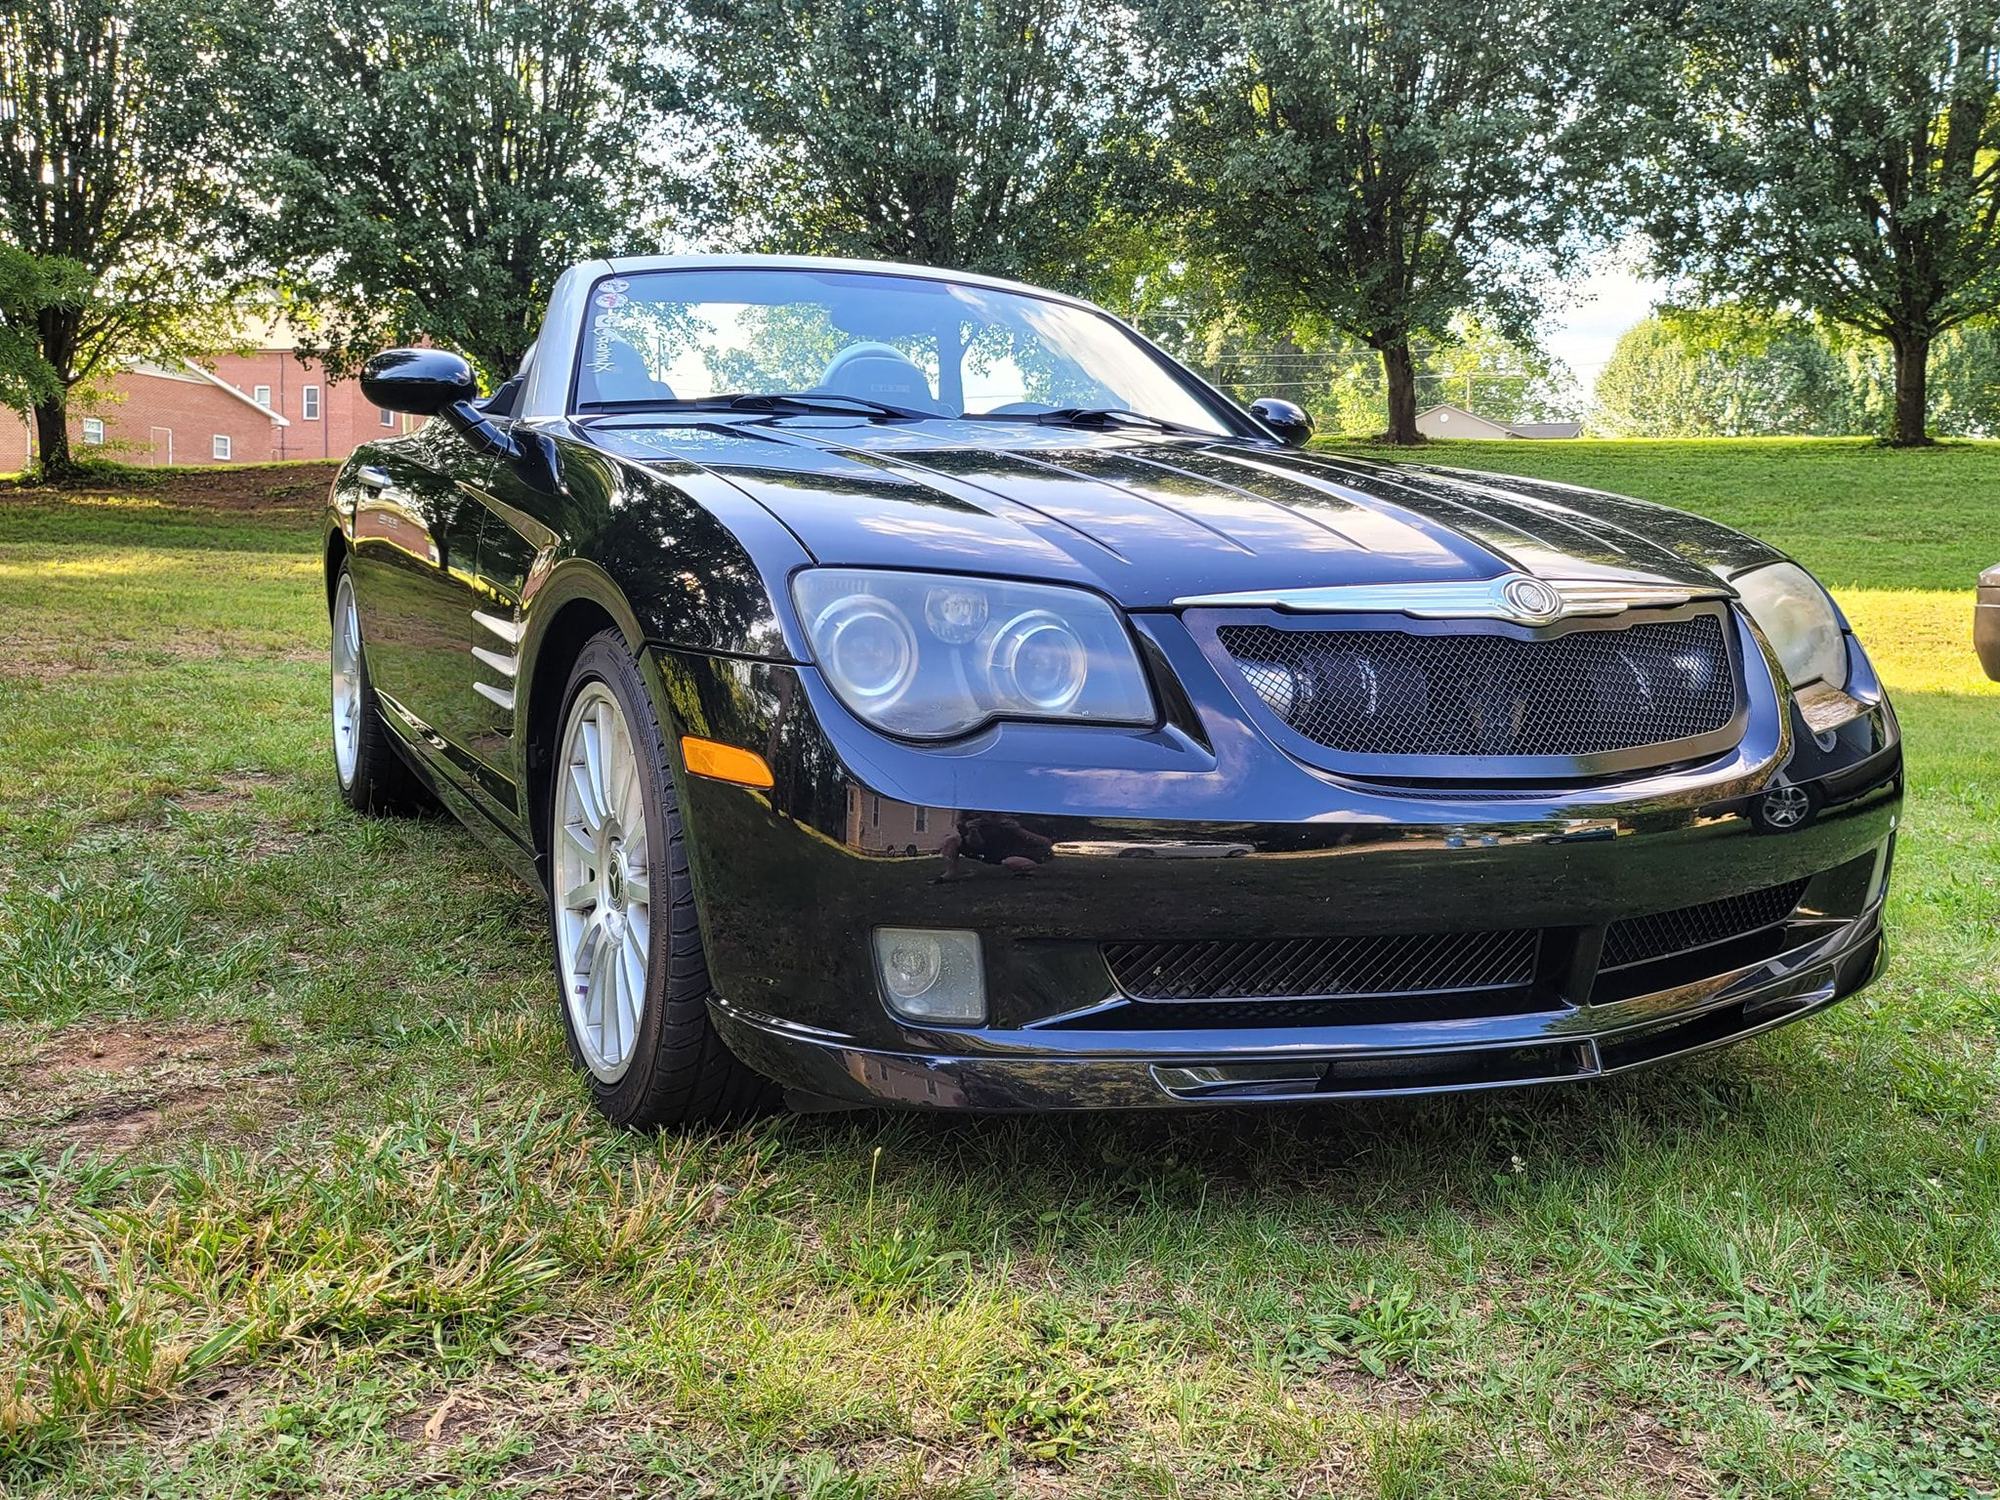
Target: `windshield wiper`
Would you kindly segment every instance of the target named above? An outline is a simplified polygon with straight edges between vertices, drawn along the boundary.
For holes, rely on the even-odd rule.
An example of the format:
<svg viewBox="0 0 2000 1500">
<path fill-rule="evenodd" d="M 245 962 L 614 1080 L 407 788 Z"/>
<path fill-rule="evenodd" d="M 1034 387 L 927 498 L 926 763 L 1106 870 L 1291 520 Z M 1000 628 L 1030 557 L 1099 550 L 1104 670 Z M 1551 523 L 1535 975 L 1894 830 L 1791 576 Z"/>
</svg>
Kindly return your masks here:
<svg viewBox="0 0 2000 1500">
<path fill-rule="evenodd" d="M 721 412 L 725 411 L 766 412 L 778 415 L 821 414 L 844 415 L 866 415 L 872 419 L 902 421 L 937 419 L 940 414 L 835 392 L 798 392 L 794 393 L 737 393 L 698 398 L 664 398 L 581 403 L 583 410 L 591 415 L 625 414 L 658 411 Z"/>
<path fill-rule="evenodd" d="M 1015 420 L 1047 425 L 1108 429 L 1117 426 L 1143 426 L 1162 431 L 1206 437 L 1216 437 L 1214 433 L 1140 412 L 1122 408 L 1071 406 L 1033 413 L 997 413 L 967 414 L 970 420 Z"/>
</svg>

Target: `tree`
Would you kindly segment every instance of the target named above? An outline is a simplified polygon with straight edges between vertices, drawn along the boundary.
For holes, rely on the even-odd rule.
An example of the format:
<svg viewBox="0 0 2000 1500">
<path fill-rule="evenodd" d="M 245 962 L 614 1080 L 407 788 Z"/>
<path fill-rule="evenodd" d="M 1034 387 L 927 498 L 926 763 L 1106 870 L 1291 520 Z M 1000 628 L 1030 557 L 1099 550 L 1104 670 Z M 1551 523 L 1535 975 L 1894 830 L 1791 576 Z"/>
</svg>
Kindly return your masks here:
<svg viewBox="0 0 2000 1500">
<path fill-rule="evenodd" d="M 1624 333 L 1595 383 L 1593 424 L 1616 435 L 1654 437 L 1841 434 L 1855 430 L 1858 412 L 1854 389 L 1842 362 L 1811 322 L 1798 317 L 1766 318 L 1728 309 L 1700 314 L 1648 318 Z"/>
<path fill-rule="evenodd" d="M 1672 87 L 1660 93 L 1663 119 L 1648 225 L 1664 268 L 1688 276 L 1698 289 L 1771 309 L 1802 308 L 1888 342 L 1894 358 L 1893 443 L 1926 443 L 1928 355 L 1939 334 L 1993 308 L 2000 293 L 2000 30 L 1995 0 L 1690 0 L 1682 15 L 1682 48 L 1670 61 Z"/>
<path fill-rule="evenodd" d="M 1933 342 L 1926 384 L 1929 431 L 1943 437 L 1986 438 L 2000 436 L 2000 330 L 1985 321 L 1950 328 Z M 1893 353 L 1879 340 L 1851 333 L 1829 340 L 1833 356 L 1841 363 L 1853 416 L 1849 431 L 1884 431 L 1893 417 L 1896 389 Z"/>
<path fill-rule="evenodd" d="M 89 287 L 88 272 L 79 263 L 59 257 L 37 257 L 6 243 L 0 243 L 0 405 L 29 414 L 39 403 L 60 395 L 64 389 L 59 373 L 42 354 L 40 319 L 51 309 L 81 304 Z"/>
<path fill-rule="evenodd" d="M 1296 401 L 1313 413 L 1322 431 L 1355 434 L 1383 431 L 1388 409 L 1387 386 L 1379 355 L 1334 330 L 1295 327 L 1280 337 L 1228 332 L 1197 358 L 1232 395 L 1244 402 L 1269 394 Z M 1413 381 L 1421 404 L 1453 403 L 1501 423 L 1561 420 L 1579 416 L 1569 369 L 1533 345 L 1506 340 L 1468 315 L 1454 320 L 1448 339 L 1412 344 Z"/>
<path fill-rule="evenodd" d="M 698 77 L 709 79 L 717 127 L 718 207 L 746 242 L 767 249 L 883 258 L 1040 280 L 1089 291 L 1115 248 L 1091 237 L 1110 204 L 1115 155 L 1109 142 L 1120 117 L 1119 8 L 1080 0 L 693 0 L 685 50 Z"/>
<path fill-rule="evenodd" d="M 0 242 L 8 249 L 4 305 L 9 331 L 32 342 L 32 359 L 14 367 L 29 373 L 8 396 L 31 409 L 43 476 L 60 481 L 73 471 L 67 417 L 72 391 L 133 358 L 174 359 L 215 346 L 227 317 L 235 281 L 224 226 L 240 131 L 231 129 L 233 88 L 247 47 L 242 12 L 229 0 L 17 0 L 0 13 Z"/>
<path fill-rule="evenodd" d="M 1568 265 L 1588 246 L 1596 215 L 1595 175 L 1617 146 L 1616 109 L 1624 74 L 1602 58 L 1589 68 L 1577 9 L 1537 0 L 1223 0 L 1199 9 L 1157 0 L 1157 29 L 1165 41 L 1157 72 L 1173 105 L 1171 132 L 1179 158 L 1174 193 L 1197 223 L 1191 239 L 1239 265 L 1246 296 L 1274 321 L 1318 320 L 1379 353 L 1387 389 L 1388 439 L 1418 442 L 1414 340 L 1445 337 L 1455 314 L 1476 309 L 1505 337 L 1528 339 L 1538 278 Z"/>
<path fill-rule="evenodd" d="M 250 213 L 251 231 L 306 331 L 305 350 L 345 375 L 386 344 L 431 341 L 463 350 L 495 382 L 512 374 L 532 343 L 555 276 L 576 260 L 645 247 L 675 179 L 656 158 L 677 102 L 657 55 L 667 15 L 660 0 L 292 0 L 284 10 L 264 134 L 272 145 Z"/>
</svg>

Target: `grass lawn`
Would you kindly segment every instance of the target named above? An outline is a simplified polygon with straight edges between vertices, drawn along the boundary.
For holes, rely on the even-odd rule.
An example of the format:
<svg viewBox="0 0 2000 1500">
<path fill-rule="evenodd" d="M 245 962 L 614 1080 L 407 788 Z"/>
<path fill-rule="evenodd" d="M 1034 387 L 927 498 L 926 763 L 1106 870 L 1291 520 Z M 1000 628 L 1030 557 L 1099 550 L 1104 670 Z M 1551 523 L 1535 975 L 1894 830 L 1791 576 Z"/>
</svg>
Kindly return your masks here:
<svg viewBox="0 0 2000 1500">
<path fill-rule="evenodd" d="M 384 1494 L 1498 1496 L 1991 1494 L 2000 1481 L 2000 690 L 1979 679 L 1967 639 L 1973 573 L 2000 558 L 2000 446 L 1904 454 L 1851 443 L 1437 445 L 1427 461 L 1526 470 L 1679 503 L 1761 530 L 1833 581 L 1897 697 L 1909 741 L 1911 798 L 1892 905 L 1894 965 L 1876 989 L 1825 1016 L 1719 1055 L 1586 1087 L 1437 1101 L 1179 1117 L 969 1120 L 867 1115 L 775 1118 L 732 1131 L 636 1138 L 598 1124 L 565 1067 L 538 904 L 446 821 L 361 822 L 334 799 L 323 725 L 325 620 L 309 509 L 184 506 L 171 488 L 64 500 L 0 494 L 0 1494 Z"/>
</svg>

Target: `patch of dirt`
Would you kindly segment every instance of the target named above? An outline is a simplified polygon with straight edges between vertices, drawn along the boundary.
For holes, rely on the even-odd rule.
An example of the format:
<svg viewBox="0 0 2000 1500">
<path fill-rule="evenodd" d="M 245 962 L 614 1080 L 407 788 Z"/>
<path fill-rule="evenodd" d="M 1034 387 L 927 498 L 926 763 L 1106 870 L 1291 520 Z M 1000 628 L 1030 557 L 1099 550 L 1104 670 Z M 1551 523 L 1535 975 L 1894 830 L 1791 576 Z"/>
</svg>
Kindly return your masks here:
<svg viewBox="0 0 2000 1500">
<path fill-rule="evenodd" d="M 134 1073 L 151 1066 L 192 1061 L 216 1062 L 239 1053 L 241 1044 L 236 1032 L 220 1027 L 169 1027 L 146 1023 L 120 1023 L 105 1027 L 74 1027 L 54 1035 L 24 1068 L 24 1081 L 38 1085 L 58 1084 L 77 1074 L 116 1075 Z"/>
<path fill-rule="evenodd" d="M 266 1121 L 283 1114 L 284 1081 L 272 1072 L 271 1057 L 247 1046 L 238 1031 L 226 1027 L 147 1022 L 125 1022 L 74 1026 L 51 1036 L 33 1056 L 13 1068 L 0 1067 L 0 1136 L 22 1125 L 50 1151 L 73 1145 L 93 1154 L 118 1155 L 158 1138 L 217 1128 L 225 1114 L 248 1113 Z"/>
<path fill-rule="evenodd" d="M 42 495 L 121 497 L 137 492 L 169 504 L 236 511 L 316 509 L 324 503 L 339 463 L 315 461 L 262 465 L 238 465 L 156 471 L 140 468 L 103 476 L 94 476 L 60 489 L 13 485 L 7 488 L 27 498 Z"/>
<path fill-rule="evenodd" d="M 176 807 L 188 812 L 212 812 L 225 810 L 253 796 L 258 787 L 277 785 L 284 779 L 273 773 L 261 771 L 249 771 L 219 777 L 216 787 L 181 793 L 169 799 Z"/>
<path fill-rule="evenodd" d="M 1711 1496 L 1719 1493 L 1713 1478 L 1705 1469 L 1699 1459 L 1656 1419 L 1646 1412 L 1635 1412 L 1625 1436 L 1625 1458 L 1628 1466 L 1658 1482 L 1666 1492 L 1676 1496 Z"/>
<path fill-rule="evenodd" d="M 0 656 L 0 680 L 31 681 L 39 683 L 50 683 L 90 669 L 94 664 L 77 662 L 68 658 L 8 653 Z"/>
</svg>

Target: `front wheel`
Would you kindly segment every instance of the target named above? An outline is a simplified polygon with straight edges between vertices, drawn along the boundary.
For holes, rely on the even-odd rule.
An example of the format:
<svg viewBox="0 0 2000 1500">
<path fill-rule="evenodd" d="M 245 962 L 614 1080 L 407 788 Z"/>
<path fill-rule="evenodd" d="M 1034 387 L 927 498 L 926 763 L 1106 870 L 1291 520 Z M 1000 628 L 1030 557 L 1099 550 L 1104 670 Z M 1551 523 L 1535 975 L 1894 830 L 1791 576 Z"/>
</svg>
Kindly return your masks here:
<svg viewBox="0 0 2000 1500">
<path fill-rule="evenodd" d="M 578 657 L 567 686 L 550 787 L 551 921 L 565 1024 L 572 1055 L 589 1079 L 594 1101 L 606 1118 L 629 1127 L 686 1124 L 743 1116 L 773 1103 L 776 1089 L 729 1053 L 714 1030 L 707 1006 L 710 989 L 663 732 L 636 665 L 615 631 L 596 636 Z"/>
<path fill-rule="evenodd" d="M 378 702 L 367 672 L 354 586 L 348 565 L 343 562 L 337 576 L 331 607 L 331 733 L 336 779 L 342 799 L 356 811 L 377 816 L 423 812 L 433 805 L 430 796 L 390 742 L 390 730 L 381 720 Z"/>
</svg>

